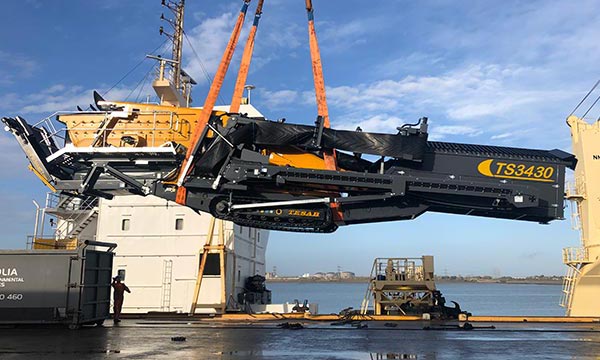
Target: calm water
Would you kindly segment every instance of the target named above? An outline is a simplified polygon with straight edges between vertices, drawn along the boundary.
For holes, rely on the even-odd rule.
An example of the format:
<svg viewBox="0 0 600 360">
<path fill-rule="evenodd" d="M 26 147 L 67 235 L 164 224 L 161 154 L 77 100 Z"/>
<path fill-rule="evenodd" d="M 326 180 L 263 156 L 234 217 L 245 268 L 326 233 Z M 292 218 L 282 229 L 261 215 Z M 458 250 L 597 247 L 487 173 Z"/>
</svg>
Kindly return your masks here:
<svg viewBox="0 0 600 360">
<path fill-rule="evenodd" d="M 561 285 L 500 284 L 460 283 L 437 284 L 449 304 L 452 300 L 459 303 L 462 309 L 470 312 L 475 315 L 516 315 L 539 316 L 564 316 L 564 309 L 558 305 L 560 300 L 561 292 Z M 295 298 L 301 302 L 305 299 L 319 304 L 319 313 L 338 313 L 341 309 L 351 306 L 358 310 L 367 289 L 367 283 L 268 283 L 267 287 L 273 292 L 273 303 L 292 302 Z"/>
</svg>

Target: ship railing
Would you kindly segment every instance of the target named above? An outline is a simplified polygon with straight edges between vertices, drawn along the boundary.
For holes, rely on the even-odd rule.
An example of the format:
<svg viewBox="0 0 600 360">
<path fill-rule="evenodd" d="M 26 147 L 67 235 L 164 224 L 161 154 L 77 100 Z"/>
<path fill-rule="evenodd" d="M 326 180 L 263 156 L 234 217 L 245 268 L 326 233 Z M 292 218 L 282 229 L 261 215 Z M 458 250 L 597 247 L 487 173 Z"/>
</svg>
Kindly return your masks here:
<svg viewBox="0 0 600 360">
<path fill-rule="evenodd" d="M 576 265 L 585 263 L 589 262 L 589 252 L 587 248 L 583 247 L 568 247 L 563 249 L 563 263 L 569 265 Z"/>
<path fill-rule="evenodd" d="M 579 181 L 575 180 L 570 180 L 565 182 L 565 188 L 566 198 L 570 200 L 582 200 L 585 196 L 585 181 L 583 181 L 580 178 Z"/>
<path fill-rule="evenodd" d="M 85 230 L 86 226 L 97 217 L 98 211 L 95 207 L 87 211 L 76 211 L 70 212 L 61 216 L 54 215 L 57 219 L 54 224 L 54 229 L 53 233 L 55 238 L 70 238 L 81 233 L 81 232 Z"/>
<path fill-rule="evenodd" d="M 375 260 L 372 273 L 370 278 L 377 280 L 398 281 L 424 281 L 424 273 L 421 258 L 377 258 Z"/>
<path fill-rule="evenodd" d="M 54 249 L 71 250 L 77 249 L 78 246 L 84 243 L 85 240 L 80 239 L 75 237 L 73 238 L 56 238 L 49 235 L 42 237 L 37 237 L 30 234 L 27 238 L 27 248 L 34 250 L 52 250 Z"/>
<path fill-rule="evenodd" d="M 57 194 L 51 192 L 47 194 L 45 207 L 41 207 L 34 202 L 36 206 L 36 218 L 35 222 L 34 233 L 27 242 L 28 246 L 32 245 L 34 239 L 68 239 L 80 236 L 82 231 L 97 217 L 98 211 L 98 199 L 92 196 L 80 198 L 59 193 Z M 48 227 L 48 221 L 51 226 Z"/>
<path fill-rule="evenodd" d="M 48 136 L 54 140 L 57 145 L 63 145 L 65 141 L 66 137 L 66 127 L 62 126 L 57 126 L 55 118 L 59 115 L 72 113 L 72 111 L 56 111 L 50 115 L 34 124 L 32 125 L 37 128 L 44 127 L 49 132 Z"/>
<path fill-rule="evenodd" d="M 52 192 L 48 192 L 46 196 L 46 209 L 57 209 L 71 211 L 85 211 L 94 209 L 98 204 L 98 198 L 93 196 L 79 197 L 67 195 L 60 192 L 56 193 Z"/>
</svg>

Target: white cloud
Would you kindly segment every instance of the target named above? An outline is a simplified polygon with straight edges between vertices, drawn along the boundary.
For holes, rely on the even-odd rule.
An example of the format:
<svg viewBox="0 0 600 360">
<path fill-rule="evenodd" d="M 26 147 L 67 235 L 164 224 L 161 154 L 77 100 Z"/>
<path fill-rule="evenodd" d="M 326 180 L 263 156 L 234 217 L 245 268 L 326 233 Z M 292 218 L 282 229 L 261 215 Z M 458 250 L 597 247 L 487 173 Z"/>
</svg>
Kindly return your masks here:
<svg viewBox="0 0 600 360">
<path fill-rule="evenodd" d="M 317 36 L 322 49 L 322 51 L 342 51 L 356 45 L 367 43 L 367 35 L 378 30 L 377 24 L 381 24 L 380 19 L 369 18 L 369 19 L 362 18 L 343 23 L 335 22 L 318 22 L 316 25 Z"/>
<path fill-rule="evenodd" d="M 399 79 L 385 79 L 353 85 L 344 85 L 328 87 L 327 94 L 332 120 L 336 127 L 353 128 L 360 125 L 365 131 L 379 131 L 392 132 L 404 122 L 412 122 L 422 116 L 431 116 L 431 139 L 440 139 L 453 136 L 474 137 L 487 133 L 493 140 L 516 140 L 520 137 L 498 137 L 501 133 L 515 132 L 518 128 L 521 133 L 525 127 L 543 126 L 544 115 L 534 113 L 533 109 L 570 100 L 578 94 L 566 89 L 546 89 L 530 85 L 530 80 L 544 73 L 543 70 L 525 66 L 503 66 L 496 64 L 475 64 L 457 68 L 435 76 L 428 75 L 422 76 L 409 75 Z M 284 94 L 291 102 L 298 101 L 303 104 L 314 104 L 314 91 L 279 90 L 277 91 L 265 91 L 266 106 L 280 108 L 287 103 L 281 101 Z M 345 119 L 343 124 L 335 118 Z"/>
<path fill-rule="evenodd" d="M 477 136 L 483 133 L 483 131 L 477 128 L 471 126 L 459 125 L 443 125 L 441 126 L 432 126 L 429 132 L 429 140 L 436 141 L 442 140 L 448 136 L 448 135 L 453 136 L 457 135 L 471 137 Z"/>
<path fill-rule="evenodd" d="M 271 91 L 262 89 L 258 89 L 260 95 L 263 103 L 267 105 L 269 108 L 276 109 L 288 107 L 297 103 L 297 102 L 300 97 L 300 92 L 293 90 L 285 90 Z"/>
<path fill-rule="evenodd" d="M 404 119 L 394 116 L 389 116 L 381 114 L 377 115 L 369 116 L 364 119 L 353 119 L 344 118 L 343 122 L 335 119 L 332 122 L 332 127 L 337 129 L 354 130 L 358 127 L 367 132 L 386 133 L 395 133 L 397 128 L 405 123 Z"/>
<path fill-rule="evenodd" d="M 215 17 L 211 17 L 207 18 L 187 32 L 187 37 L 196 53 L 190 48 L 189 43 L 185 40 L 183 50 L 185 59 L 189 61 L 184 67 L 189 74 L 198 81 L 202 82 L 206 79 L 205 70 L 212 76 L 216 71 L 231 34 L 238 13 L 227 12 Z M 197 54 L 200 58 L 196 57 Z"/>
<path fill-rule="evenodd" d="M 263 29 L 259 28 L 260 34 L 256 36 L 260 38 L 260 47 L 264 46 L 267 48 L 294 49 L 307 44 L 307 38 L 308 36 L 305 29 L 299 25 L 294 23 L 287 23 L 285 24 L 277 22 Z"/>
<path fill-rule="evenodd" d="M 78 105 L 85 109 L 89 104 L 93 104 L 93 91 L 99 89 L 89 88 L 85 89 L 81 86 L 68 86 L 59 84 L 43 90 L 40 93 L 27 95 L 21 99 L 20 106 L 16 111 L 21 114 L 37 114 L 52 113 L 58 111 L 74 111 Z M 122 87 L 111 90 L 109 99 L 124 100 L 132 91 L 127 88 Z"/>
<path fill-rule="evenodd" d="M 93 88 L 84 88 L 84 86 L 57 84 L 36 93 L 32 93 L 22 96 L 12 93 L 0 95 L 0 106 L 7 116 L 13 116 L 20 115 L 25 116 L 32 115 L 38 117 L 44 115 L 48 115 L 57 111 L 75 111 L 78 105 L 83 108 L 87 108 L 89 104 L 93 104 L 93 91 L 105 88 L 105 86 L 100 86 Z M 124 87 L 117 87 L 111 90 L 107 99 L 124 100 L 131 94 L 135 96 L 139 91 L 132 92 L 130 88 Z M 147 94 L 143 90 L 141 94 Z"/>
<path fill-rule="evenodd" d="M 549 67 L 555 70 L 579 65 L 579 69 L 585 69 L 581 65 L 589 66 L 597 63 L 600 58 L 600 49 L 597 45 L 597 40 L 600 35 L 599 27 L 581 25 L 597 23 L 600 19 L 597 0 L 580 0 L 576 6 L 567 1 L 546 1 L 510 2 L 504 6 L 495 6 L 482 2 L 471 3 L 463 9 L 464 13 L 458 23 L 449 20 L 431 23 L 427 38 L 430 47 L 440 51 L 457 53 L 464 59 L 496 59 L 493 61 L 508 61 L 521 64 L 535 64 L 542 67 Z M 565 74 L 562 70 L 556 74 Z"/>
<path fill-rule="evenodd" d="M 515 135 L 514 134 L 513 132 L 505 132 L 507 133 L 503 133 L 491 136 L 490 139 L 495 140 L 506 139 L 511 137 Z"/>
<path fill-rule="evenodd" d="M 12 179 L 19 177 L 31 176 L 31 173 L 27 169 L 28 161 L 25 155 L 19 146 L 16 140 L 11 133 L 3 131 L 0 135 L 0 164 L 5 169 L 10 169 L 10 171 L 4 171 L 0 172 L 0 179 Z"/>
<path fill-rule="evenodd" d="M 400 80 L 387 79 L 354 86 L 341 86 L 328 88 L 328 99 L 333 106 L 342 106 L 349 103 L 358 104 L 364 109 L 385 111 L 398 110 L 407 105 L 413 108 L 427 110 L 434 108 L 443 110 L 449 118 L 457 120 L 468 120 L 490 115 L 498 116 L 524 105 L 559 98 L 565 94 L 559 91 L 526 89 L 526 84 L 514 82 L 515 78 L 522 77 L 537 70 L 528 68 L 512 67 L 503 67 L 493 64 L 491 65 L 473 65 L 451 71 L 438 76 L 407 76 Z"/>
<path fill-rule="evenodd" d="M 31 77 L 38 70 L 39 66 L 36 61 L 22 54 L 14 53 L 10 53 L 0 50 L 0 86 L 10 85 L 19 79 Z"/>
</svg>

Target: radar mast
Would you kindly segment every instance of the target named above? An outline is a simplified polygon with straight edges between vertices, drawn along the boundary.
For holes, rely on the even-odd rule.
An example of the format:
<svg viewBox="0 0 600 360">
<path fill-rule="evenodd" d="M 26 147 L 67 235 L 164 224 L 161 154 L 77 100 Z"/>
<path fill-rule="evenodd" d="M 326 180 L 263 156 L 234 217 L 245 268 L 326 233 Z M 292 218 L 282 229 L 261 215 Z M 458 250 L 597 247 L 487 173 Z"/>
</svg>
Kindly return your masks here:
<svg viewBox="0 0 600 360">
<path fill-rule="evenodd" d="M 159 61 L 159 70 L 157 79 L 153 83 L 153 87 L 162 105 L 181 106 L 188 106 L 191 102 L 191 87 L 197 83 L 181 68 L 183 40 L 184 34 L 183 28 L 184 16 L 185 0 L 174 1 L 170 0 L 162 0 L 162 5 L 171 11 L 173 17 L 172 19 L 162 14 L 161 19 L 169 24 L 173 29 L 172 34 L 165 30 L 162 25 L 159 30 L 161 35 L 165 35 L 172 43 L 172 50 L 171 59 L 163 58 L 159 56 L 150 55 L 146 56 Z M 170 69 L 168 77 L 165 72 L 167 65 Z"/>
</svg>

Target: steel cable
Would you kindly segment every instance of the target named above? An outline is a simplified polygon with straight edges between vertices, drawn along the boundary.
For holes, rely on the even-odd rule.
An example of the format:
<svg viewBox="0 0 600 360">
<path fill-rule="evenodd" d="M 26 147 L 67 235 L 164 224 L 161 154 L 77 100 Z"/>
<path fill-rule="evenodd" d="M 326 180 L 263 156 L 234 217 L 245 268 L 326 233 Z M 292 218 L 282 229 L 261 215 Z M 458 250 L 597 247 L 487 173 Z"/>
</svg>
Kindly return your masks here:
<svg viewBox="0 0 600 360">
<path fill-rule="evenodd" d="M 191 49 L 198 61 L 203 74 L 207 80 L 209 84 L 211 84 L 213 80 L 209 73 L 204 65 L 204 64 L 199 55 L 192 44 L 192 43 L 184 29 L 183 33 L 186 40 Z M 218 98 L 222 105 L 225 105 L 226 103 L 222 97 L 219 93 Z"/>
<path fill-rule="evenodd" d="M 102 94 L 102 96 L 105 96 L 118 85 L 126 78 L 132 73 L 140 66 L 141 66 L 143 62 L 148 58 L 145 57 L 139 62 L 129 71 L 115 83 L 115 84 Z M 151 54 L 155 52 L 163 46 L 164 46 L 168 39 L 164 41 L 157 47 L 150 52 Z"/>
<path fill-rule="evenodd" d="M 591 89 L 578 104 L 572 111 L 569 115 L 570 116 L 574 114 L 577 110 L 585 101 L 589 96 L 596 88 L 600 83 L 600 81 L 599 79 Z"/>
</svg>

